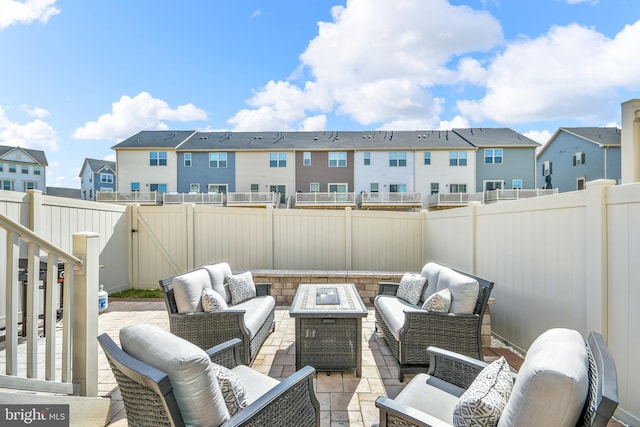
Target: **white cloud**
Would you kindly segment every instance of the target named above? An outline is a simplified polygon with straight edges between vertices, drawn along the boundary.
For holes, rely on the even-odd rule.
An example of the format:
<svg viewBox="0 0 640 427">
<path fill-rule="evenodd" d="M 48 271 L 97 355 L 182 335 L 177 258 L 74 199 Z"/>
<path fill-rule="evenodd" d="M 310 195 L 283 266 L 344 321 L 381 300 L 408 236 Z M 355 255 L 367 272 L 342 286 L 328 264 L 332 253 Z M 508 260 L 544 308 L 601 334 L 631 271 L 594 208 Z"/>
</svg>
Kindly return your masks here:
<svg viewBox="0 0 640 427">
<path fill-rule="evenodd" d="M 571 5 L 576 4 L 585 3 L 594 4 L 598 4 L 599 2 L 599 0 L 567 0 L 567 4 Z"/>
<path fill-rule="evenodd" d="M 541 144 L 546 144 L 554 133 L 548 130 L 540 130 L 542 131 L 535 130 L 531 130 L 529 131 L 524 133 L 524 137 L 525 136 Z"/>
<path fill-rule="evenodd" d="M 319 131 L 326 130 L 327 118 L 325 114 L 321 114 L 316 116 L 306 118 L 303 122 L 302 129 L 304 131 Z"/>
<path fill-rule="evenodd" d="M 458 108 L 461 113 L 476 120 L 488 118 L 503 123 L 516 123 L 566 118 L 593 122 L 606 119 L 612 113 L 605 107 L 618 101 L 617 89 L 637 90 L 640 86 L 640 56 L 631 53 L 637 51 L 637 42 L 640 38 L 640 20 L 634 24 L 626 26 L 615 38 L 611 39 L 593 29 L 575 24 L 563 27 L 553 27 L 543 36 L 533 39 L 523 39 L 510 43 L 503 52 L 494 59 L 488 69 L 486 96 L 478 100 L 465 100 L 458 102 Z"/>
<path fill-rule="evenodd" d="M 450 130 L 454 128 L 469 128 L 470 126 L 469 121 L 465 118 L 461 116 L 455 116 L 452 120 L 448 121 L 441 121 L 438 127 L 438 130 Z"/>
<path fill-rule="evenodd" d="M 56 0 L 27 0 L 23 1 L 11 0 L 0 0 L 0 31 L 12 25 L 21 24 L 29 24 L 35 21 L 39 21 L 43 23 L 47 23 L 49 18 L 60 13 L 59 9 L 55 7 Z"/>
<path fill-rule="evenodd" d="M 49 116 L 50 114 L 48 110 L 38 107 L 33 107 L 33 108 L 26 105 L 22 105 L 21 108 L 24 111 L 30 116 L 38 118 L 43 118 Z"/>
<path fill-rule="evenodd" d="M 118 140 L 129 136 L 141 130 L 162 130 L 170 128 L 165 121 L 188 122 L 203 120 L 207 118 L 206 112 L 196 107 L 191 103 L 180 106 L 174 109 L 170 108 L 165 101 L 154 98 L 147 92 L 142 92 L 132 98 L 125 95 L 118 101 L 112 104 L 112 109 L 111 113 L 104 114 L 95 121 L 88 122 L 83 126 L 76 129 L 73 136 L 78 139 Z"/>
<path fill-rule="evenodd" d="M 227 122 L 239 130 L 273 128 L 279 123 L 282 129 L 302 128 L 307 115 L 332 112 L 347 116 L 361 124 L 383 123 L 381 127 L 438 123 L 439 103 L 432 96 L 428 87 L 438 84 L 478 83 L 485 80 L 485 72 L 478 62 L 468 58 L 461 60 L 456 69 L 455 59 L 479 51 L 487 51 L 502 42 L 502 30 L 499 22 L 487 12 L 474 10 L 466 6 L 454 6 L 443 0 L 397 0 L 392 2 L 384 0 L 348 0 L 345 6 L 337 6 L 332 9 L 332 22 L 319 22 L 318 34 L 300 56 L 301 62 L 299 69 L 292 76 L 292 80 L 306 73 L 313 78 L 300 86 L 288 81 L 270 82 L 246 102 L 253 108 L 240 111 Z"/>
<path fill-rule="evenodd" d="M 103 160 L 108 161 L 116 162 L 116 155 L 114 154 L 109 154 L 103 158 Z"/>
<path fill-rule="evenodd" d="M 23 124 L 12 122 L 6 115 L 4 108 L 0 105 L 0 144 L 11 146 L 19 146 L 25 148 L 39 149 L 46 151 L 54 151 L 58 150 L 58 136 L 55 130 L 47 123 L 39 119 L 34 120 Z"/>
<path fill-rule="evenodd" d="M 256 9 L 256 11 L 255 9 L 251 15 L 251 18 L 255 18 L 261 15 L 262 15 L 262 11 L 260 9 Z"/>
</svg>

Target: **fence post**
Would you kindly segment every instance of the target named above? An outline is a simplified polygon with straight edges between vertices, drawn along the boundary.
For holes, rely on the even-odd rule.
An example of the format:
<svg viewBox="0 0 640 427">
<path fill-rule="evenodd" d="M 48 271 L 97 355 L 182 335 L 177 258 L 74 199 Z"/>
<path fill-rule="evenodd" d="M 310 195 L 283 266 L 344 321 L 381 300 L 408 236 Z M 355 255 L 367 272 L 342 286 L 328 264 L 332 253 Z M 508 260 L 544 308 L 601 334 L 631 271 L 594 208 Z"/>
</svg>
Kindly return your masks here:
<svg viewBox="0 0 640 427">
<path fill-rule="evenodd" d="M 594 330 L 601 333 L 606 341 L 608 337 L 608 249 L 607 222 L 607 189 L 615 184 L 615 180 L 597 180 L 586 183 L 585 241 L 589 243 L 585 247 L 586 253 L 586 326 L 587 331 Z"/>
<path fill-rule="evenodd" d="M 89 232 L 73 233 L 73 255 L 83 260 L 83 264 L 74 271 L 73 302 L 73 322 L 72 327 L 73 333 L 72 380 L 75 392 L 82 396 L 96 397 L 98 381 L 97 350 L 98 318 L 99 259 L 99 234 Z"/>
<path fill-rule="evenodd" d="M 265 235 L 266 250 L 265 259 L 269 264 L 265 267 L 269 269 L 274 269 L 275 262 L 274 261 L 274 209 L 272 205 L 267 205 L 265 212 L 266 217 L 265 220 L 265 229 L 266 237 Z"/>
<path fill-rule="evenodd" d="M 42 192 L 39 190 L 30 189 L 32 190 L 26 190 L 29 195 L 30 202 L 29 215 L 29 228 L 36 233 L 40 234 L 41 230 L 42 204 Z"/>
<path fill-rule="evenodd" d="M 476 255 L 477 249 L 476 245 L 477 241 L 477 229 L 476 224 L 477 208 L 482 204 L 476 200 L 468 203 L 467 231 L 468 239 L 466 246 L 467 248 L 466 261 L 467 265 L 465 270 L 473 273 L 472 274 L 477 274 L 476 269 Z"/>
<path fill-rule="evenodd" d="M 346 270 L 352 270 L 352 251 L 353 245 L 352 238 L 353 240 L 352 231 L 352 207 L 345 207 L 345 253 L 346 257 L 345 262 L 345 266 Z"/>
</svg>

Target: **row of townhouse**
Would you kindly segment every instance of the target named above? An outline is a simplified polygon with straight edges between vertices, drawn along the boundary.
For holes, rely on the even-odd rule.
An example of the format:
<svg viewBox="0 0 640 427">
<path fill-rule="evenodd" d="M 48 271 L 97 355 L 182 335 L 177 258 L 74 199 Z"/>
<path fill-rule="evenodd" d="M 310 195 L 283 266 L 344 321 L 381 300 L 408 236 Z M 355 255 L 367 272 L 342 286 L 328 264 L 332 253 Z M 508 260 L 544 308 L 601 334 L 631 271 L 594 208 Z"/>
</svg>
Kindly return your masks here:
<svg viewBox="0 0 640 427">
<path fill-rule="evenodd" d="M 179 193 L 276 192 L 284 196 L 296 193 L 332 192 L 373 193 L 398 193 L 413 192 L 425 195 L 440 193 L 469 193 L 508 188 L 529 189 L 536 188 L 536 142 L 508 128 L 470 128 L 447 131 L 364 131 L 276 132 L 142 131 L 115 145 L 117 168 L 116 188 L 119 193 L 153 191 Z"/>
<path fill-rule="evenodd" d="M 47 159 L 44 151 L 11 146 L 0 146 L 0 190 L 11 191 L 26 191 L 32 189 L 36 189 L 46 193 L 46 169 L 48 165 Z"/>
</svg>

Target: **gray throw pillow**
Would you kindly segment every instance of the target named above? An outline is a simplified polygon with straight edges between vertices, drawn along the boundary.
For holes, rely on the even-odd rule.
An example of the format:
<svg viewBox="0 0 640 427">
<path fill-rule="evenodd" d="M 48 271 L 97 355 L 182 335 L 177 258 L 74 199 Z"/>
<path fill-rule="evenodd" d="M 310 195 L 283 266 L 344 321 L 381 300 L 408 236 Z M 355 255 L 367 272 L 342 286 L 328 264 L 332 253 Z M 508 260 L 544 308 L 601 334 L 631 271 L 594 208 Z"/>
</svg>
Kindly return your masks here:
<svg viewBox="0 0 640 427">
<path fill-rule="evenodd" d="M 429 296 L 422 306 L 422 309 L 431 312 L 435 312 L 448 313 L 452 299 L 450 289 L 445 289 Z"/>
<path fill-rule="evenodd" d="M 228 410 L 231 416 L 233 416 L 248 405 L 248 402 L 246 390 L 244 386 L 237 375 L 236 375 L 226 367 L 212 363 L 213 369 L 217 378 L 218 382 Z"/>
<path fill-rule="evenodd" d="M 500 417 L 510 397 L 513 387 L 513 378 L 508 364 L 505 358 L 501 357 L 483 369 L 460 398 L 454 409 L 453 416 L 453 426 L 458 427 L 496 427 Z"/>
<path fill-rule="evenodd" d="M 205 312 L 213 312 L 225 310 L 228 306 L 224 298 L 219 293 L 212 289 L 204 289 L 202 292 L 202 307 Z"/>
<path fill-rule="evenodd" d="M 422 290 L 426 280 L 426 278 L 416 274 L 409 273 L 405 273 L 400 282 L 396 296 L 404 300 L 413 305 L 417 305 L 422 294 Z"/>
<path fill-rule="evenodd" d="M 250 271 L 241 274 L 228 276 L 226 280 L 229 286 L 229 290 L 231 294 L 232 305 L 236 305 L 246 300 L 256 297 L 256 288 Z"/>
</svg>

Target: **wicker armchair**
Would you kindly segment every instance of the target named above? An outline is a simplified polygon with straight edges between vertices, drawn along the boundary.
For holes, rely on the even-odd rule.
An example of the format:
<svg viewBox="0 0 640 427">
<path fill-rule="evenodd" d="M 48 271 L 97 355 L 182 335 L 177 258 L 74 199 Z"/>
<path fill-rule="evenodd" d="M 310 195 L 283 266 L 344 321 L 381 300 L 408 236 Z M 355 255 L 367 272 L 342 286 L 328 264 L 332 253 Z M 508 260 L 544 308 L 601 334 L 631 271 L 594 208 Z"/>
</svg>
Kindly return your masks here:
<svg viewBox="0 0 640 427">
<path fill-rule="evenodd" d="M 452 351 L 481 360 L 483 359 L 482 344 L 482 323 L 486 307 L 494 284 L 490 281 L 455 270 L 454 270 L 477 281 L 479 285 L 478 297 L 472 314 L 455 314 L 424 311 L 417 306 L 404 309 L 404 324 L 399 333 L 399 341 L 385 322 L 376 301 L 375 317 L 377 330 L 381 331 L 399 364 L 398 380 L 402 382 L 406 373 L 427 372 L 429 365 L 429 357 L 425 350 L 428 346 L 432 346 Z M 395 296 L 399 287 L 399 283 L 380 282 L 378 295 L 388 295 Z"/>
<path fill-rule="evenodd" d="M 173 276 L 159 280 L 169 317 L 170 327 L 171 332 L 205 349 L 238 337 L 242 342 L 240 350 L 240 357 L 243 364 L 250 365 L 267 337 L 275 328 L 273 308 L 261 324 L 257 332 L 253 333 L 248 329 L 245 320 L 246 309 L 230 306 L 227 310 L 215 312 L 179 313 L 174 292 L 173 279 L 177 276 Z M 271 296 L 271 283 L 256 283 L 256 297 Z"/>
<path fill-rule="evenodd" d="M 106 333 L 97 338 L 106 355 L 121 392 L 129 426 L 185 426 L 181 410 L 177 402 L 168 374 L 149 365 L 123 351 Z M 315 371 L 312 367 L 306 366 L 288 377 L 222 424 L 224 426 L 285 425 L 295 418 L 297 426 L 318 426 L 320 418 L 319 404 L 313 390 L 313 378 Z M 241 343 L 240 339 L 234 339 L 206 351 L 213 362 L 231 369 L 239 365 Z"/>
<path fill-rule="evenodd" d="M 431 358 L 429 373 L 416 375 L 396 398 L 378 397 L 375 403 L 380 411 L 380 420 L 379 427 L 393 426 L 440 427 L 451 426 L 451 414 L 445 398 L 438 402 L 436 408 L 433 402 L 445 395 L 455 403 L 462 392 L 469 388 L 478 374 L 486 367 L 487 363 L 455 353 L 430 346 L 427 350 Z M 582 410 L 578 409 L 572 416 L 579 417 L 575 425 L 581 426 L 605 427 L 612 416 L 618 404 L 616 371 L 613 359 L 601 335 L 591 331 L 586 342 L 588 358 L 588 386 Z M 516 398 L 515 386 L 507 405 L 515 403 L 517 407 L 513 412 L 526 417 L 535 414 L 535 419 L 517 420 L 515 424 L 538 425 L 554 425 L 543 419 L 550 412 L 562 413 L 567 410 L 566 406 L 554 411 L 553 407 L 554 403 L 561 406 L 566 402 L 552 402 L 557 395 L 557 390 L 553 391 L 564 378 L 560 380 L 556 379 L 546 382 L 549 387 L 549 393 L 541 393 L 540 385 L 546 380 L 537 378 L 537 384 L 523 386 L 517 393 L 521 395 Z M 527 397 L 527 387 L 536 388 L 536 397 Z M 510 425 L 510 421 L 500 419 L 499 426 Z M 517 386 L 518 374 L 512 374 Z M 528 369 L 523 365 L 519 374 L 524 376 L 523 369 Z M 557 366 L 551 366 L 550 370 L 555 371 Z M 528 377 L 521 381 L 532 382 Z M 562 375 L 556 372 L 558 378 Z"/>
</svg>

